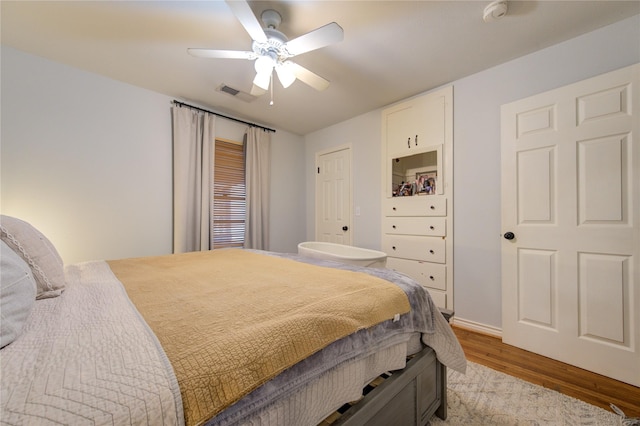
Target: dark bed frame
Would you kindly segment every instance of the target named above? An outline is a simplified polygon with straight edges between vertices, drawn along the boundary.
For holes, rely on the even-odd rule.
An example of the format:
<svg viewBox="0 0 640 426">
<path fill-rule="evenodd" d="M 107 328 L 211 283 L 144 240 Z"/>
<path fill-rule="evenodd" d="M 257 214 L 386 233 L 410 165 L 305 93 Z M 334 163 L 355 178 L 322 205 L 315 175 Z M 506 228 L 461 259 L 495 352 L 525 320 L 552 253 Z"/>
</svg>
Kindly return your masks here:
<svg viewBox="0 0 640 426">
<path fill-rule="evenodd" d="M 446 392 L 447 382 L 446 367 L 437 360 L 434 351 L 426 346 L 422 351 L 411 358 L 404 369 L 392 372 L 391 376 L 366 395 L 343 414 L 333 425 L 340 426 L 386 426 L 390 425 L 417 426 L 425 426 L 434 413 L 443 420 L 447 417 L 447 403 Z"/>
</svg>

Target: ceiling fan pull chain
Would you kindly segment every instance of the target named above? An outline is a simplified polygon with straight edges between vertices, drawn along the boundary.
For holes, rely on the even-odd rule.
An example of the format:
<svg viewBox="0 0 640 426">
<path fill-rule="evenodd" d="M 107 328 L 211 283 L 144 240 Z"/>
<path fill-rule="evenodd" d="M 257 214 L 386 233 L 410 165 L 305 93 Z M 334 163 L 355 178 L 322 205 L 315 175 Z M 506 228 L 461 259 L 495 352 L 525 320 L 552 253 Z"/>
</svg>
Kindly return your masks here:
<svg viewBox="0 0 640 426">
<path fill-rule="evenodd" d="M 273 97 L 273 72 L 270 77 L 270 97 L 271 95 L 270 104 L 268 105 L 272 106 L 274 104 Z"/>
</svg>

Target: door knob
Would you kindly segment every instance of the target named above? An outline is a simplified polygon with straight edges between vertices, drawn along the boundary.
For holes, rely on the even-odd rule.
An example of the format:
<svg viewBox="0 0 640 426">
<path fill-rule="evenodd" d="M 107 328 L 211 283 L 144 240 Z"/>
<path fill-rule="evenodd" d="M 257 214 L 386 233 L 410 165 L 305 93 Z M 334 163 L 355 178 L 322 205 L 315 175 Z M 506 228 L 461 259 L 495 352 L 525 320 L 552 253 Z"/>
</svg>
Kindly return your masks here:
<svg viewBox="0 0 640 426">
<path fill-rule="evenodd" d="M 511 232 L 507 232 L 503 235 L 505 239 L 510 240 L 511 240 L 515 238 L 515 234 Z"/>
<path fill-rule="evenodd" d="M 348 230 L 348 226 L 343 226 L 342 229 L 343 231 L 347 231 Z"/>
</svg>

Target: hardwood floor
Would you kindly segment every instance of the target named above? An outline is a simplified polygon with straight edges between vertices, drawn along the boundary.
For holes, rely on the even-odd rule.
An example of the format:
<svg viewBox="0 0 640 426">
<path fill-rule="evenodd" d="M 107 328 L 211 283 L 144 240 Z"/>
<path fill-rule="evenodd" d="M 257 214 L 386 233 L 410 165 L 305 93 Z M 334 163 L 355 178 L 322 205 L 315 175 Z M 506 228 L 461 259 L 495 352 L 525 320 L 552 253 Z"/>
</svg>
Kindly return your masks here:
<svg viewBox="0 0 640 426">
<path fill-rule="evenodd" d="M 451 325 L 461 344 L 468 360 L 559 392 L 611 411 L 609 404 L 614 404 L 622 410 L 627 417 L 640 417 L 640 388 L 621 382 L 560 362 L 505 344 L 498 338 Z"/>
</svg>

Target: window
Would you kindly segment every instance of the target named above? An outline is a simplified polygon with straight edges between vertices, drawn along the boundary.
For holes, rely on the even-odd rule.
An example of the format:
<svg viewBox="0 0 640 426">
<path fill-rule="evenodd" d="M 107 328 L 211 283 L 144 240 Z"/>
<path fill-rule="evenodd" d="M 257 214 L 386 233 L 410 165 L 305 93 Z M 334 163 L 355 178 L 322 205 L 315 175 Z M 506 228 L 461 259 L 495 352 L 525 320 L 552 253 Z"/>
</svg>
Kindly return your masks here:
<svg viewBox="0 0 640 426">
<path fill-rule="evenodd" d="M 212 235 L 211 248 L 233 247 L 242 247 L 244 243 L 246 200 L 245 174 L 243 144 L 231 141 L 216 140 L 215 145 L 214 171 L 213 182 L 213 216 L 211 225 Z"/>
</svg>

